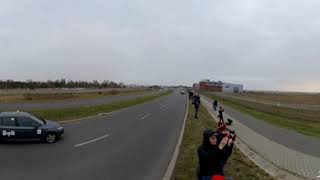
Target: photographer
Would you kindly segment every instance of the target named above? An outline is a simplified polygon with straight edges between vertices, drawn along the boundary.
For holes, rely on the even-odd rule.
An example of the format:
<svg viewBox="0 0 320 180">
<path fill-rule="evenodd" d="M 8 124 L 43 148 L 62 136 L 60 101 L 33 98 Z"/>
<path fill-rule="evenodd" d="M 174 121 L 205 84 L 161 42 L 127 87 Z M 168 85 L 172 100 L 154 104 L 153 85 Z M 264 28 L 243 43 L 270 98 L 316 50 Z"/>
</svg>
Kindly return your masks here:
<svg viewBox="0 0 320 180">
<path fill-rule="evenodd" d="M 214 131 L 210 130 L 205 130 L 203 136 L 203 142 L 201 146 L 200 145 L 198 149 L 199 165 L 199 170 L 197 173 L 199 180 L 210 180 L 214 176 L 224 176 L 224 166 L 226 163 L 232 152 L 233 144 L 233 140 L 229 138 L 229 137 Z"/>
<path fill-rule="evenodd" d="M 221 107 L 219 107 L 218 114 L 219 112 L 218 119 L 219 117 L 219 122 L 222 121 L 220 122 L 224 122 L 223 115 L 224 109 Z"/>
</svg>

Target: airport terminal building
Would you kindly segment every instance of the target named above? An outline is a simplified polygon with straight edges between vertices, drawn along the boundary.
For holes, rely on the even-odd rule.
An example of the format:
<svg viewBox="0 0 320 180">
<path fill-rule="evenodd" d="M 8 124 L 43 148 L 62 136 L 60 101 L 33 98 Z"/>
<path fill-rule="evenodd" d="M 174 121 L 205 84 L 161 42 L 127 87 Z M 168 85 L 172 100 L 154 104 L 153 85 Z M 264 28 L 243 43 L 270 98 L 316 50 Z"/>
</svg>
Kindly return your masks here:
<svg viewBox="0 0 320 180">
<path fill-rule="evenodd" d="M 218 81 L 211 81 L 207 79 L 205 80 L 200 81 L 198 85 L 196 84 L 193 85 L 194 90 L 195 89 L 198 89 L 202 91 L 222 92 L 231 93 L 242 93 L 243 91 L 243 85 L 239 84 L 229 83 Z"/>
</svg>

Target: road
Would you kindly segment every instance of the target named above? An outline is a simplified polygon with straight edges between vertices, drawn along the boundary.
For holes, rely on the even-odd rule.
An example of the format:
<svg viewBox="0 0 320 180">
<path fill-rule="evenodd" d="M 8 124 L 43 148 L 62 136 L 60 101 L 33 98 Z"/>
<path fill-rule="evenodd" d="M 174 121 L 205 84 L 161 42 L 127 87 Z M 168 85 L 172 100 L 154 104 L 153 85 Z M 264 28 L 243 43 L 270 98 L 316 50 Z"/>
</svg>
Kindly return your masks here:
<svg viewBox="0 0 320 180">
<path fill-rule="evenodd" d="M 154 94 L 160 92 L 148 92 L 148 93 L 132 95 L 120 95 L 101 97 L 97 98 L 79 99 L 58 100 L 39 102 L 27 102 L 5 103 L 0 104 L 0 110 L 4 111 L 13 110 L 36 110 L 55 109 L 73 108 L 89 106 L 94 106 L 112 103 L 113 102 L 123 101 L 133 99 L 138 97 L 142 97 L 142 96 Z"/>
<path fill-rule="evenodd" d="M 1 179 L 20 180 L 20 179 L 29 180 L 45 179 L 48 180 L 116 180 L 120 179 L 141 180 L 157 180 L 162 178 L 173 154 L 183 122 L 185 114 L 187 102 L 187 96 L 175 92 L 172 94 L 162 98 L 103 116 L 97 117 L 82 121 L 63 124 L 66 132 L 65 137 L 61 140 L 54 144 L 30 143 L 6 143 L 0 145 L 0 169 Z"/>
</svg>

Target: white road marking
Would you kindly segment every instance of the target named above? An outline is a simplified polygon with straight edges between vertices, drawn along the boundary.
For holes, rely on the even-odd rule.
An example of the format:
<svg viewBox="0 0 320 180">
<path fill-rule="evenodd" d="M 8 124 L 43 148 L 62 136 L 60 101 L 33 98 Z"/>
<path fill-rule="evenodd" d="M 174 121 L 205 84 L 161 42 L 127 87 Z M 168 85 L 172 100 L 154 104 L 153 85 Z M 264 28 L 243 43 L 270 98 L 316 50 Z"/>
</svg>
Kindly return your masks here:
<svg viewBox="0 0 320 180">
<path fill-rule="evenodd" d="M 142 120 L 145 119 L 151 115 L 152 114 L 147 113 L 149 114 L 147 114 L 141 118 Z"/>
<path fill-rule="evenodd" d="M 93 118 L 97 116 L 97 115 L 93 116 L 90 116 L 82 118 L 70 120 L 60 121 L 57 123 L 69 123 L 76 122 L 89 119 L 89 118 Z"/>
<path fill-rule="evenodd" d="M 71 120 L 60 121 L 57 123 L 67 123 L 76 122 L 89 119 L 92 118 L 94 118 L 98 116 L 102 116 L 111 114 L 113 112 L 108 112 L 110 113 L 100 113 L 96 115 L 84 117 L 84 118 L 75 119 Z"/>
<path fill-rule="evenodd" d="M 99 113 L 98 116 L 102 116 L 112 114 L 110 113 Z"/>
<path fill-rule="evenodd" d="M 105 138 L 109 137 L 109 135 L 107 134 L 105 135 L 92 140 L 88 141 L 78 144 L 74 145 L 74 147 L 79 147 L 87 144 L 92 143 Z"/>
</svg>

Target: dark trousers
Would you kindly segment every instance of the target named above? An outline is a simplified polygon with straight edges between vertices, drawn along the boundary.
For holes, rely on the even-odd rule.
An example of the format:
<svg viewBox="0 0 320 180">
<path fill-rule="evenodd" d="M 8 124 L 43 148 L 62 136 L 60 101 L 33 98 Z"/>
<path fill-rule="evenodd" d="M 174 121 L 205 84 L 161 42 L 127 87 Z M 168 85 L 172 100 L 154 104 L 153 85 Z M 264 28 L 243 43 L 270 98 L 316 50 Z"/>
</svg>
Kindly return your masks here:
<svg viewBox="0 0 320 180">
<path fill-rule="evenodd" d="M 198 113 L 199 107 L 195 106 L 195 118 L 198 118 Z"/>
<path fill-rule="evenodd" d="M 217 105 L 213 105 L 213 110 L 216 111 L 217 111 Z"/>
</svg>

